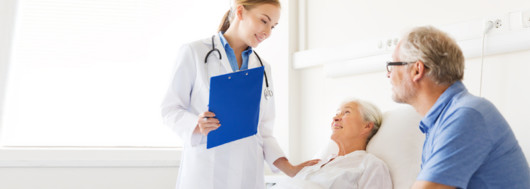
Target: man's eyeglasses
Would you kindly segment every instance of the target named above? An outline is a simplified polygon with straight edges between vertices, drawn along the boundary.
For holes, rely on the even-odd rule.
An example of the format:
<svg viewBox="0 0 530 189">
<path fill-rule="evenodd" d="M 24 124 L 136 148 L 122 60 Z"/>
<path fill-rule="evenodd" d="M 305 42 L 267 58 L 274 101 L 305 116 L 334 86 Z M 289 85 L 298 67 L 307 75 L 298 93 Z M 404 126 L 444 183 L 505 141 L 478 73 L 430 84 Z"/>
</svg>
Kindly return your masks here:
<svg viewBox="0 0 530 189">
<path fill-rule="evenodd" d="M 409 64 L 414 63 L 416 62 L 387 62 L 386 64 L 386 68 L 388 73 L 392 72 L 392 67 L 395 66 L 400 66 Z"/>
</svg>

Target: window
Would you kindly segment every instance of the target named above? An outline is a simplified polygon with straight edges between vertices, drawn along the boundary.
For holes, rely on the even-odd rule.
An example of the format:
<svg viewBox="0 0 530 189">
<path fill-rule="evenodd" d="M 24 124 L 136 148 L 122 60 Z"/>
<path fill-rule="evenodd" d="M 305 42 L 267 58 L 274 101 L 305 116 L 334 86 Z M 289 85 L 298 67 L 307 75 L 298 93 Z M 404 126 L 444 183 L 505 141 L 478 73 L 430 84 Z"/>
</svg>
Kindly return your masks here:
<svg viewBox="0 0 530 189">
<path fill-rule="evenodd" d="M 203 38 L 214 34 L 222 17 L 229 6 L 229 1 L 207 0 L 181 1 L 165 0 L 20 0 L 17 2 L 15 20 L 2 118 L 0 142 L 5 146 L 137 146 L 176 147 L 181 145 L 177 136 L 168 128 L 162 124 L 159 106 L 166 90 L 177 51 L 182 43 Z"/>
</svg>

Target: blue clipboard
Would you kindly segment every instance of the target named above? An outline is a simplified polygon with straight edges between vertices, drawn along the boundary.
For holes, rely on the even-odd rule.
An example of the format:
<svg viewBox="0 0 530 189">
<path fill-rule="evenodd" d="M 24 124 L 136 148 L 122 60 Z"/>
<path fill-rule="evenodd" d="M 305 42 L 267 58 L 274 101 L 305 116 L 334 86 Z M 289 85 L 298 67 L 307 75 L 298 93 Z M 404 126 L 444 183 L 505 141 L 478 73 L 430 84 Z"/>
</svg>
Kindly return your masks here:
<svg viewBox="0 0 530 189">
<path fill-rule="evenodd" d="M 215 113 L 216 117 L 220 122 L 221 126 L 219 128 L 208 133 L 207 140 L 207 149 L 250 136 L 255 135 L 257 131 L 264 72 L 264 66 L 217 76 L 211 77 L 210 82 L 209 107 L 209 111 Z"/>
</svg>

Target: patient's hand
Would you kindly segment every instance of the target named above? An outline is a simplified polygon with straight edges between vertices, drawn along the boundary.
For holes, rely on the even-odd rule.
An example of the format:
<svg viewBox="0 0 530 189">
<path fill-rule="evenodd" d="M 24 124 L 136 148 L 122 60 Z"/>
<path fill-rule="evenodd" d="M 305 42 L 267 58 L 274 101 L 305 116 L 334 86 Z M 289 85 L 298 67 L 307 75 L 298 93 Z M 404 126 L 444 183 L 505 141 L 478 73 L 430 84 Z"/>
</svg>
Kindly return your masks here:
<svg viewBox="0 0 530 189">
<path fill-rule="evenodd" d="M 320 161 L 319 159 L 315 159 L 304 162 L 300 164 L 296 165 L 293 166 L 285 157 L 280 157 L 282 158 L 278 158 L 273 164 L 277 167 L 283 172 L 287 175 L 291 177 L 294 177 L 300 170 L 306 166 L 311 166 L 316 164 Z"/>
</svg>

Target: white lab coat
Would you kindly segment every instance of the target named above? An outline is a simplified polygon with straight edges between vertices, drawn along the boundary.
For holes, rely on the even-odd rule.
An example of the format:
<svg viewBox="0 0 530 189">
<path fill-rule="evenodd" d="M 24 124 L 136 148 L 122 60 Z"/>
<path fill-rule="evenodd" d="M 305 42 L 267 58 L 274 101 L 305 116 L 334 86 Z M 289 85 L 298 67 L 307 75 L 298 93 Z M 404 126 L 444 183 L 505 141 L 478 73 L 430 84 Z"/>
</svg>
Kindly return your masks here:
<svg viewBox="0 0 530 189">
<path fill-rule="evenodd" d="M 273 136 L 274 108 L 274 97 L 265 99 L 262 93 L 258 126 L 258 134 L 206 150 L 206 141 L 207 137 L 201 134 L 192 134 L 198 122 L 198 115 L 208 110 L 209 92 L 209 85 L 210 77 L 232 72 L 226 53 L 217 33 L 214 39 L 216 48 L 220 50 L 223 60 L 219 60 L 218 53 L 214 52 L 208 57 L 208 63 L 204 63 L 205 56 L 212 48 L 211 37 L 190 43 L 182 46 L 178 54 L 176 64 L 169 88 L 161 106 L 163 119 L 166 124 L 183 139 L 184 146 L 177 181 L 177 188 L 184 189 L 228 189 L 247 189 L 254 188 L 259 189 L 265 187 L 263 171 L 264 160 L 270 165 L 273 171 L 277 171 L 277 168 L 273 166 L 273 162 L 284 155 L 276 140 Z M 248 68 L 252 68 L 261 66 L 255 54 L 253 52 L 249 57 Z M 270 66 L 262 59 L 267 75 L 270 89 L 273 90 Z M 266 88 L 264 78 L 262 90 Z"/>
</svg>

